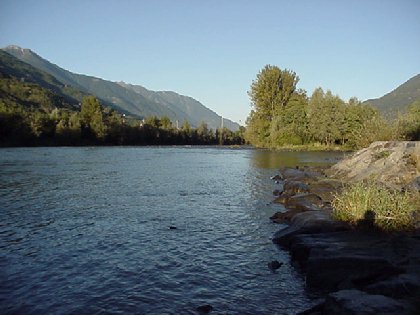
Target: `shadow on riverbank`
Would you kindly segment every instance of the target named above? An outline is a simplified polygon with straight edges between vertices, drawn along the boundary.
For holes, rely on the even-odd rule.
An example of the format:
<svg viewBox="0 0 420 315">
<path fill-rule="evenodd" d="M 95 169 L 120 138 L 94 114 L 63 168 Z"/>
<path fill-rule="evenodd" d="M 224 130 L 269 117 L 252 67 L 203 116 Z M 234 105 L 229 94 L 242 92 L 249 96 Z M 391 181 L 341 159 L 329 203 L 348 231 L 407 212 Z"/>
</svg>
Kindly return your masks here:
<svg viewBox="0 0 420 315">
<path fill-rule="evenodd" d="M 331 216 L 332 211 L 331 200 L 343 187 L 342 180 L 326 177 L 324 168 L 285 168 L 273 179 L 279 182 L 281 188 L 274 192 L 276 199 L 272 202 L 284 204 L 286 211 L 276 213 L 270 218 L 274 222 L 289 225 L 277 232 L 272 239 L 275 244 L 290 251 L 292 261 L 296 267 L 305 274 L 307 290 L 318 298 L 313 308 L 300 314 L 418 314 L 420 307 L 418 300 L 420 293 L 420 230 L 405 232 L 384 233 L 373 227 L 375 216 L 374 211 L 366 212 L 364 218 L 354 225 L 333 220 Z"/>
</svg>

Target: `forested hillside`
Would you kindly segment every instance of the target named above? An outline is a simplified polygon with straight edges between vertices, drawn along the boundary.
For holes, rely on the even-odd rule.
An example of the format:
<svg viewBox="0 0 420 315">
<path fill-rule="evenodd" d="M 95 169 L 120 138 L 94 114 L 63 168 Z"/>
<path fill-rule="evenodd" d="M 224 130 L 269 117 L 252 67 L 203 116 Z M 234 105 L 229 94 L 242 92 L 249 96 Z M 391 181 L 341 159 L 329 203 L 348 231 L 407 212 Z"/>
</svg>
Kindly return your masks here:
<svg viewBox="0 0 420 315">
<path fill-rule="evenodd" d="M 242 130 L 233 132 L 225 128 L 211 129 L 205 122 L 201 122 L 196 129 L 187 121 L 178 127 L 166 116 L 160 117 L 154 116 L 138 119 L 124 115 L 107 106 L 103 106 L 100 100 L 83 92 L 63 84 L 52 76 L 31 66 L 0 50 L 0 146 L 67 145 L 142 145 L 203 144 L 243 144 Z"/>
<path fill-rule="evenodd" d="M 415 102 L 420 100 L 420 73 L 399 86 L 394 90 L 379 98 L 375 99 L 370 99 L 364 102 L 371 105 L 378 109 L 380 113 L 387 117 L 395 117 L 399 113 L 405 113 L 410 105 Z"/>
<path fill-rule="evenodd" d="M 193 126 L 197 127 L 201 122 L 205 122 L 210 128 L 215 129 L 221 127 L 221 117 L 209 109 L 199 102 L 189 97 L 178 94 L 174 92 L 156 92 L 148 90 L 142 87 L 109 81 L 90 76 L 73 73 L 58 66 L 46 60 L 29 49 L 24 49 L 17 46 L 8 46 L 2 50 L 8 53 L 40 70 L 45 72 L 51 75 L 64 85 L 81 91 L 86 94 L 95 95 L 105 105 L 125 114 L 142 119 L 149 116 L 168 117 L 173 121 L 178 121 L 180 125 L 187 121 Z M 240 125 L 224 118 L 224 126 L 234 131 L 238 129 Z"/>
</svg>

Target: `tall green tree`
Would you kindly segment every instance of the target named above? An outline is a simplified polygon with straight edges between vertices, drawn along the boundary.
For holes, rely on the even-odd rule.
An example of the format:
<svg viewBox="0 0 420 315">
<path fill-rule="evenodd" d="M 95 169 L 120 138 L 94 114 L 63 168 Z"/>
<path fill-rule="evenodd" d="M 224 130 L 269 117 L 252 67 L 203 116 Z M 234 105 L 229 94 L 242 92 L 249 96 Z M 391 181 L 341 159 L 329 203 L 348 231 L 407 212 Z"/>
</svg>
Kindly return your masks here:
<svg viewBox="0 0 420 315">
<path fill-rule="evenodd" d="M 282 70 L 276 66 L 270 65 L 266 65 L 257 75 L 256 79 L 252 83 L 248 93 L 253 108 L 250 115 L 247 120 L 247 130 L 245 134 L 247 141 L 257 146 L 270 146 L 272 141 L 272 137 L 270 137 L 270 131 L 273 127 L 272 122 L 277 125 L 278 119 L 275 118 L 282 114 L 295 91 L 299 79 L 295 72 L 286 69 Z"/>
<path fill-rule="evenodd" d="M 83 98 L 82 103 L 80 115 L 81 124 L 82 132 L 82 136 L 89 138 L 93 136 L 94 137 L 100 140 L 104 140 L 106 133 L 106 127 L 104 122 L 103 111 L 102 106 L 97 98 L 93 96 L 87 96 Z"/>
<path fill-rule="evenodd" d="M 160 122 L 161 128 L 165 130 L 169 130 L 172 129 L 172 123 L 169 117 L 165 116 L 163 116 L 162 118 L 161 116 Z"/>
<path fill-rule="evenodd" d="M 282 146 L 291 144 L 294 145 L 300 145 L 306 143 L 309 137 L 308 130 L 307 107 L 308 100 L 304 91 L 300 91 L 293 94 L 288 103 L 284 108 L 283 111 L 278 114 L 271 123 L 270 135 L 271 141 L 271 146 L 274 147 Z"/>
<path fill-rule="evenodd" d="M 266 65 L 257 75 L 256 79 L 252 82 L 251 87 L 248 93 L 255 111 L 258 112 L 268 120 L 271 121 L 277 113 L 279 113 L 288 102 L 295 91 L 299 79 L 295 72 L 286 69 L 282 70 L 276 66 L 270 65 Z"/>
<path fill-rule="evenodd" d="M 337 96 L 332 94 L 330 90 L 325 93 L 319 88 L 313 92 L 308 104 L 308 111 L 309 131 L 314 141 L 329 145 L 339 142 L 342 137 L 344 130 L 340 129 L 343 125 L 344 121 L 344 101 Z"/>
</svg>

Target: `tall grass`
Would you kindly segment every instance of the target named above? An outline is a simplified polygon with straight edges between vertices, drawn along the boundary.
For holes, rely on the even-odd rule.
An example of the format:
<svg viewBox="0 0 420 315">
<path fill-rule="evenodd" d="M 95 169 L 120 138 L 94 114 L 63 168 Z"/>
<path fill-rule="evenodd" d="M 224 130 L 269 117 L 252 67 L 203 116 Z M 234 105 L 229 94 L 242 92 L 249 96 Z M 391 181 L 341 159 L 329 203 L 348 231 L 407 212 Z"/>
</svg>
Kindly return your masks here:
<svg viewBox="0 0 420 315">
<path fill-rule="evenodd" d="M 372 182 L 358 182 L 353 184 L 349 184 L 340 194 L 336 196 L 332 203 L 333 207 L 333 217 L 338 220 L 345 221 L 355 225 L 370 220 L 373 225 L 384 231 L 391 231 L 410 230 L 414 228 L 415 224 L 413 212 L 420 210 L 419 194 L 407 192 L 391 191 Z"/>
</svg>

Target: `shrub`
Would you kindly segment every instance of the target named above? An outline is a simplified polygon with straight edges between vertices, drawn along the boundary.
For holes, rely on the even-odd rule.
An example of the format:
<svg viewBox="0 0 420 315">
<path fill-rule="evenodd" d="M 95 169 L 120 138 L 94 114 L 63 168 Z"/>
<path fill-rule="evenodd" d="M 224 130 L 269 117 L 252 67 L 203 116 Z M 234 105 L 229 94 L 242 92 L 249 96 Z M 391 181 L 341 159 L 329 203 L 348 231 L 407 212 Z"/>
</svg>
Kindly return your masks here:
<svg viewBox="0 0 420 315">
<path fill-rule="evenodd" d="M 335 197 L 332 203 L 333 207 L 333 217 L 338 220 L 345 221 L 355 225 L 368 222 L 382 230 L 387 231 L 412 230 L 415 226 L 414 217 L 414 212 L 419 210 L 419 194 L 415 193 L 394 191 L 390 190 L 372 182 L 357 182 L 357 183 L 347 185 L 342 192 Z"/>
</svg>

